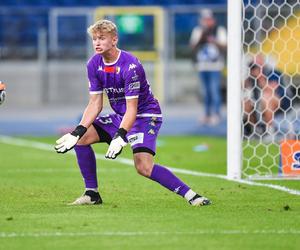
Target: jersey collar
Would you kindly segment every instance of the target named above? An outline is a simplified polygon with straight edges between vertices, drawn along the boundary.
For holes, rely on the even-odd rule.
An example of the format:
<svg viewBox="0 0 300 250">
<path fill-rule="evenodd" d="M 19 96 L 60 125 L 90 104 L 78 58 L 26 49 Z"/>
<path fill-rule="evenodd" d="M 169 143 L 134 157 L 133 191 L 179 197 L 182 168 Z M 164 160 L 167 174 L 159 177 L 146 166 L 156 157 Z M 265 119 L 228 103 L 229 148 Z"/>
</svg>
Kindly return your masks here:
<svg viewBox="0 0 300 250">
<path fill-rule="evenodd" d="M 104 60 L 104 58 L 102 58 L 102 62 L 103 60 L 104 65 L 109 66 L 114 65 L 119 59 L 122 51 L 119 49 L 117 49 L 119 53 L 117 58 L 114 62 L 110 63 L 106 63 Z"/>
</svg>

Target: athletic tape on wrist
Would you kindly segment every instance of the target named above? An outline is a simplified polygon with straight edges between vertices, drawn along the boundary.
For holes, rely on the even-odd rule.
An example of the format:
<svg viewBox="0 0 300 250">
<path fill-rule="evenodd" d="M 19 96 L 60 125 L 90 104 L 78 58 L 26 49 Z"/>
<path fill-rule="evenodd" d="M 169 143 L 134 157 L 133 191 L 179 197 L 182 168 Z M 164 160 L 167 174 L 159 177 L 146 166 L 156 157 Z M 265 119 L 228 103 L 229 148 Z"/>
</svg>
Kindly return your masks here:
<svg viewBox="0 0 300 250">
<path fill-rule="evenodd" d="M 118 136 L 119 136 L 126 142 L 127 142 L 127 138 L 126 137 L 127 131 L 123 128 L 119 128 L 115 135 L 113 139 L 114 139 Z"/>
<path fill-rule="evenodd" d="M 79 136 L 80 139 L 86 132 L 87 130 L 87 128 L 81 125 L 78 125 L 72 133 L 71 131 L 71 135 L 75 136 Z"/>
</svg>

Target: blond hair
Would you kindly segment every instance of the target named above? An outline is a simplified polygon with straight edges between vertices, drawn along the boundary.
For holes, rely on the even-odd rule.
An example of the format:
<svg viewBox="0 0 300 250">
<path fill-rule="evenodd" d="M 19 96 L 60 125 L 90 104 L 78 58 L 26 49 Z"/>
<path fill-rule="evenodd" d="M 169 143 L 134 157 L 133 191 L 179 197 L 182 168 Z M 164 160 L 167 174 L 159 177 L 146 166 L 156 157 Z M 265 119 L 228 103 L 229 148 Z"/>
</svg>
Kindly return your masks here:
<svg viewBox="0 0 300 250">
<path fill-rule="evenodd" d="M 89 26 L 87 30 L 88 34 L 91 36 L 98 32 L 102 33 L 104 32 L 109 33 L 113 35 L 117 35 L 117 27 L 112 21 L 103 19 L 104 20 L 99 20 L 95 23 L 94 24 Z"/>
</svg>

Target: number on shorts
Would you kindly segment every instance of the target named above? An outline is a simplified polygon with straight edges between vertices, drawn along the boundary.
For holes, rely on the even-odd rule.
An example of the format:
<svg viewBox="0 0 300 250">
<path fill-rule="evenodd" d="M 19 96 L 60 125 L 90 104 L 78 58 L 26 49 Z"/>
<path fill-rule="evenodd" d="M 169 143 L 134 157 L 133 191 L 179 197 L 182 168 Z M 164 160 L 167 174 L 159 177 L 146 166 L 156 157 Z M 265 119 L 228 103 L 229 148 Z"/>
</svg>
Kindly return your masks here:
<svg viewBox="0 0 300 250">
<path fill-rule="evenodd" d="M 112 120 L 109 116 L 108 114 L 107 116 L 103 116 L 98 118 L 99 122 L 103 124 L 108 124 L 112 123 Z"/>
</svg>

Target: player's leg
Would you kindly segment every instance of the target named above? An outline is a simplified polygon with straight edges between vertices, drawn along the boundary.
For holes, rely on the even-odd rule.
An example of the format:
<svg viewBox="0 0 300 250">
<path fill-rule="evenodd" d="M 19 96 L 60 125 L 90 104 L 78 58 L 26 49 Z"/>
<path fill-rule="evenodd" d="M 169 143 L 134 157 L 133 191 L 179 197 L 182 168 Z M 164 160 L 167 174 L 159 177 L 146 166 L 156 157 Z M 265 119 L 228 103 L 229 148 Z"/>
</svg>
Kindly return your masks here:
<svg viewBox="0 0 300 250">
<path fill-rule="evenodd" d="M 165 167 L 157 164 L 154 164 L 153 159 L 153 154 L 146 152 L 140 152 L 134 154 L 134 162 L 138 173 L 160 184 L 171 191 L 174 192 L 183 197 L 193 206 L 209 205 L 210 201 L 206 198 L 199 195 L 195 192 L 187 185 L 175 175 L 171 171 Z"/>
<path fill-rule="evenodd" d="M 80 139 L 78 143 L 74 148 L 76 153 L 77 159 L 78 164 L 83 178 L 85 183 L 85 193 L 74 202 L 72 203 L 73 205 L 92 204 L 101 204 L 102 200 L 98 191 L 97 170 L 95 154 L 92 148 L 91 144 L 101 142 L 105 142 L 109 143 L 113 135 L 116 131 L 119 125 L 120 119 L 114 115 L 107 116 L 97 117 L 93 124 L 88 129 L 84 136 Z"/>
<path fill-rule="evenodd" d="M 182 181 L 176 176 L 168 169 L 153 162 L 153 156 L 155 155 L 156 147 L 156 141 L 159 130 L 162 123 L 162 119 L 153 117 L 151 118 L 138 118 L 128 136 L 129 141 L 131 144 L 133 150 L 135 167 L 136 167 L 138 173 L 153 180 L 157 182 L 171 191 L 176 193 L 187 199 L 192 205 L 207 205 L 210 203 L 209 200 L 197 194 L 192 190 Z"/>
<path fill-rule="evenodd" d="M 99 136 L 94 126 L 92 124 L 87 131 L 74 148 L 77 158 L 77 162 L 82 176 L 85 184 L 85 191 L 83 195 L 74 201 L 71 205 L 97 204 L 101 204 L 102 200 L 100 195 L 98 191 L 97 170 L 95 154 L 90 144 L 101 141 L 100 140 Z"/>
</svg>

